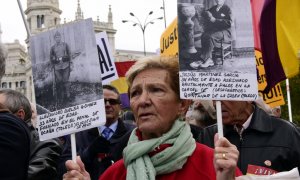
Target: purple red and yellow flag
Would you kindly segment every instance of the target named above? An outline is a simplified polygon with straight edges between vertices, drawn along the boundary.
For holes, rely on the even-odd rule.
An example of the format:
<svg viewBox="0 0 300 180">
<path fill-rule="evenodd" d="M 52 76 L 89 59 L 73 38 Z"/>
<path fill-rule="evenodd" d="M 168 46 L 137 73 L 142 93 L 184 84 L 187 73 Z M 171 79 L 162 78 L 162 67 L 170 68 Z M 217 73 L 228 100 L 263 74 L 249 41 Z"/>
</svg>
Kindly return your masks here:
<svg viewBox="0 0 300 180">
<path fill-rule="evenodd" d="M 120 94 L 121 101 L 122 105 L 122 108 L 129 108 L 130 106 L 128 92 L 128 86 L 126 80 L 125 75 L 128 70 L 135 62 L 136 61 L 126 61 L 122 62 L 115 62 L 115 65 L 118 73 L 119 79 L 112 81 L 111 84 L 112 85 L 117 88 Z"/>
<path fill-rule="evenodd" d="M 299 36 L 300 28 L 300 0 L 264 0 L 264 5 L 261 13 L 260 22 L 260 34 L 262 55 L 264 62 L 265 69 L 267 81 L 267 86 L 264 91 L 267 92 L 279 82 L 288 78 L 295 76 L 299 71 L 299 60 L 298 54 L 300 50 L 300 34 Z"/>
<path fill-rule="evenodd" d="M 255 49 L 261 51 L 260 37 L 259 24 L 262 10 L 264 3 L 265 0 L 251 0 L 252 16 L 253 27 L 254 37 L 254 45 Z"/>
<path fill-rule="evenodd" d="M 278 83 L 267 92 L 263 92 L 267 85 L 267 82 L 264 65 L 264 61 L 262 57 L 260 39 L 260 31 L 259 27 L 261 14 L 264 4 L 265 0 L 251 0 L 252 16 L 253 21 L 254 42 L 255 52 L 256 62 L 258 77 L 258 88 L 259 94 L 263 99 L 265 103 L 272 107 L 283 105 L 285 104 L 284 97 L 281 88 L 280 83 Z"/>
</svg>

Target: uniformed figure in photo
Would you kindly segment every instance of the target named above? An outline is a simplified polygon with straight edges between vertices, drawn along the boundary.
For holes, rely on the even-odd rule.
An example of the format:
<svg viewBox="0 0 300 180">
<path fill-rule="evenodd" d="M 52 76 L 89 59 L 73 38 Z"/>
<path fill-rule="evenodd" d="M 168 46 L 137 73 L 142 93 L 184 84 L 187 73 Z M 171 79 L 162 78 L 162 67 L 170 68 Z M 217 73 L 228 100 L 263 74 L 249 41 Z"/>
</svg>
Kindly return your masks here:
<svg viewBox="0 0 300 180">
<path fill-rule="evenodd" d="M 70 84 L 69 80 L 70 74 L 71 69 L 70 66 L 71 55 L 69 45 L 61 40 L 62 38 L 61 34 L 57 31 L 54 36 L 55 41 L 56 43 L 51 47 L 50 54 L 50 59 L 54 69 L 54 73 L 55 77 L 54 82 L 54 89 L 55 89 L 54 93 L 59 105 L 60 105 L 67 100 L 69 100 L 70 96 Z"/>
</svg>

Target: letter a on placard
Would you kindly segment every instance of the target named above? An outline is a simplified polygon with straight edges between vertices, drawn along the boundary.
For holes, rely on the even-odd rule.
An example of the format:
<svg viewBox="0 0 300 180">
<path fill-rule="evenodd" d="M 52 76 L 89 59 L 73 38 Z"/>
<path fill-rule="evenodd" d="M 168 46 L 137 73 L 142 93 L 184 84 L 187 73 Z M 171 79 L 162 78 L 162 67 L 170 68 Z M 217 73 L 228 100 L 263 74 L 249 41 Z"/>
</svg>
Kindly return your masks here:
<svg viewBox="0 0 300 180">
<path fill-rule="evenodd" d="M 98 44 L 97 46 L 98 54 L 100 66 L 100 69 L 102 74 L 107 71 L 109 71 L 109 68 L 104 56 L 104 55 L 100 47 L 99 46 Z"/>
<path fill-rule="evenodd" d="M 108 84 L 112 81 L 118 79 L 118 76 L 115 65 L 111 50 L 106 32 L 103 32 L 96 34 L 96 39 L 98 54 L 100 66 L 102 83 L 104 84 Z"/>
</svg>

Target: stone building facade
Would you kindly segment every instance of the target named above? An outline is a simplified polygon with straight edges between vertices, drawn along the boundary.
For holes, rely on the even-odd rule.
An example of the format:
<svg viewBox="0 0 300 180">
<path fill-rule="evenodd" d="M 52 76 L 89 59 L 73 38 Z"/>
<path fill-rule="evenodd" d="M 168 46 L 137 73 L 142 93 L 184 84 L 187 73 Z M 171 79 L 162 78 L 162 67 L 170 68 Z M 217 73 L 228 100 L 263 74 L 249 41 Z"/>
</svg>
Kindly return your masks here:
<svg viewBox="0 0 300 180">
<path fill-rule="evenodd" d="M 7 52 L 6 68 L 6 72 L 0 82 L 0 88 L 8 88 L 16 90 L 22 92 L 31 102 L 35 102 L 35 98 L 33 84 L 32 76 L 31 63 L 30 58 L 27 53 L 28 51 L 24 46 L 23 47 L 17 39 L 12 43 L 5 43 L 4 45 Z M 26 16 L 28 26 L 32 35 L 54 28 L 61 25 L 61 16 L 62 11 L 59 7 L 59 0 L 27 0 L 27 7 L 24 12 Z M 108 38 L 110 44 L 116 61 L 135 60 L 143 56 L 143 52 L 122 50 L 116 51 L 115 48 L 115 35 L 117 31 L 113 26 L 113 17 L 111 9 L 111 6 L 109 6 L 109 10 L 107 18 L 107 22 L 101 22 L 98 17 L 97 20 L 93 21 L 95 33 L 106 31 Z M 77 9 L 75 13 L 75 18 L 73 22 L 79 20 L 84 19 L 84 14 L 81 8 L 80 4 L 80 0 L 77 0 Z M 26 39 L 27 47 L 29 42 L 28 38 Z M 63 24 L 70 23 L 64 20 Z M 1 26 L 0 31 L 1 32 Z"/>
</svg>

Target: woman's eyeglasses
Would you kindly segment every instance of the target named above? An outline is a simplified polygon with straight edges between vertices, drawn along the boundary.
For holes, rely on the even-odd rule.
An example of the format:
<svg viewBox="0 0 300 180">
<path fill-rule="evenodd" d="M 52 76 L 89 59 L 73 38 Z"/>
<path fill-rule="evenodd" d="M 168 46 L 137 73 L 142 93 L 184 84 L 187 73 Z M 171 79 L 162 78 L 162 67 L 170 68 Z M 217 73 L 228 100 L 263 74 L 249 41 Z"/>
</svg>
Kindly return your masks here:
<svg viewBox="0 0 300 180">
<path fill-rule="evenodd" d="M 104 99 L 104 101 L 105 105 L 108 101 L 110 105 L 115 105 L 120 104 L 120 101 L 117 99 Z"/>
</svg>

